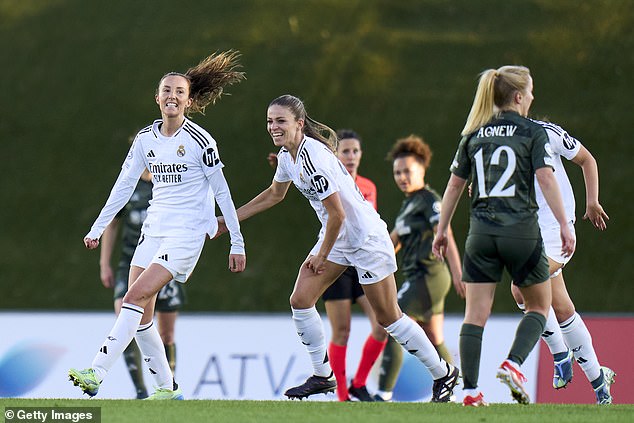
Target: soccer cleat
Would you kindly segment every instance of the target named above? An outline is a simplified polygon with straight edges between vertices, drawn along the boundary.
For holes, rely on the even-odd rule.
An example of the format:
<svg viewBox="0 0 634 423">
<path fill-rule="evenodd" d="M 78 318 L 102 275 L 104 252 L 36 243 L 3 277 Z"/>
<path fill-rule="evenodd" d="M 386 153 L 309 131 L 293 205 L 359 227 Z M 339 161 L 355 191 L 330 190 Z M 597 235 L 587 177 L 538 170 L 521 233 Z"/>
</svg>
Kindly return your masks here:
<svg viewBox="0 0 634 423">
<path fill-rule="evenodd" d="M 513 399 L 521 404 L 530 404 L 530 398 L 523 385 L 527 380 L 520 370 L 513 365 L 509 360 L 505 360 L 498 370 L 496 377 L 510 388 Z"/>
<path fill-rule="evenodd" d="M 373 397 L 369 394 L 365 385 L 357 388 L 352 385 L 348 388 L 349 395 L 361 402 L 374 402 L 374 401 Z"/>
<path fill-rule="evenodd" d="M 465 395 L 463 399 L 463 406 L 478 407 L 484 406 L 488 406 L 488 403 L 484 401 L 482 392 L 478 392 L 478 395 L 474 396 L 469 395 Z"/>
<path fill-rule="evenodd" d="M 595 393 L 597 400 L 597 404 L 601 405 L 605 405 L 612 404 L 612 397 L 610 391 L 610 387 L 614 382 L 614 378 L 617 374 L 612 370 L 604 366 L 601 366 L 601 370 L 603 374 L 604 381 L 599 387 L 595 389 Z"/>
<path fill-rule="evenodd" d="M 573 375 L 573 352 L 569 350 L 566 357 L 559 361 L 554 361 L 554 366 L 553 387 L 556 389 L 560 389 L 564 388 L 571 382 Z"/>
<path fill-rule="evenodd" d="M 97 378 L 93 369 L 91 368 L 82 370 L 70 369 L 68 373 L 70 382 L 71 380 L 75 386 L 79 386 L 82 391 L 91 397 L 94 397 L 98 392 L 101 382 Z"/>
<path fill-rule="evenodd" d="M 375 394 L 372 396 L 372 400 L 375 402 L 389 402 L 389 400 L 384 399 L 381 395 L 377 394 Z"/>
<path fill-rule="evenodd" d="M 432 390 L 432 397 L 431 402 L 438 403 L 450 402 L 452 400 L 454 387 L 458 384 L 460 375 L 458 368 L 447 363 L 446 364 L 448 371 L 447 375 L 438 379 L 434 380 Z"/>
<path fill-rule="evenodd" d="M 172 390 L 164 388 L 157 388 L 155 392 L 144 400 L 183 400 L 184 398 L 181 389 L 179 388 Z"/>
<path fill-rule="evenodd" d="M 314 375 L 309 377 L 302 385 L 290 388 L 283 394 L 290 399 L 302 399 L 314 394 L 334 392 L 337 384 L 335 379 L 332 374 L 328 377 L 318 376 Z"/>
</svg>

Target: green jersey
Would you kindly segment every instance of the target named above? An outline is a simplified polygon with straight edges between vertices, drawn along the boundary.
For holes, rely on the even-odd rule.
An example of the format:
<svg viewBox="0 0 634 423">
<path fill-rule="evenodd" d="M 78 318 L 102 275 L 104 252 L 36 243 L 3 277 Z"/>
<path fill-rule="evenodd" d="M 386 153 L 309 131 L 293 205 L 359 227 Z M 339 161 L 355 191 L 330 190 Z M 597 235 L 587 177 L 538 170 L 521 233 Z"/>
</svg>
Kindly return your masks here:
<svg viewBox="0 0 634 423">
<path fill-rule="evenodd" d="M 401 246 L 400 254 L 402 263 L 402 270 L 406 278 L 410 280 L 417 280 L 430 273 L 431 268 L 446 266 L 435 258 L 430 250 L 434 237 L 434 228 L 438 223 L 440 215 L 441 197 L 427 186 L 420 190 L 413 193 L 404 200 L 396 220 L 395 227 Z"/>
<path fill-rule="evenodd" d="M 129 201 L 117 216 L 120 220 L 122 226 L 121 230 L 122 244 L 119 266 L 129 268 L 131 260 L 134 254 L 140 236 L 142 225 L 146 217 L 150 199 L 152 198 L 152 191 L 153 183 L 140 179 Z"/>
<path fill-rule="evenodd" d="M 538 207 L 535 198 L 534 175 L 536 169 L 553 165 L 547 133 L 542 126 L 514 112 L 503 112 L 487 124 L 462 139 L 450 169 L 453 174 L 464 179 L 471 177 L 472 186 L 470 232 L 476 234 L 502 235 L 511 237 L 532 238 L 540 236 L 537 215 Z"/>
</svg>

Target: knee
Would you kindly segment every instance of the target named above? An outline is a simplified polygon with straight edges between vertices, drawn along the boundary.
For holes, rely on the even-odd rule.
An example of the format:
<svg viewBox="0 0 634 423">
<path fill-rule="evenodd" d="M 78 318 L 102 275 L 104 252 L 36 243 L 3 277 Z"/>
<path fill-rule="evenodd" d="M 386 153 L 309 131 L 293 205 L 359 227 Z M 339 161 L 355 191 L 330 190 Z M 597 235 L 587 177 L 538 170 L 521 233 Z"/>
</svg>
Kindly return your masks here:
<svg viewBox="0 0 634 423">
<path fill-rule="evenodd" d="M 350 325 L 341 324 L 343 325 L 332 326 L 332 334 L 331 338 L 332 342 L 338 345 L 347 345 L 349 339 L 350 329 Z"/>
<path fill-rule="evenodd" d="M 290 297 L 289 301 L 290 303 L 291 308 L 296 309 L 307 309 L 312 307 L 316 304 L 310 302 L 310 300 L 305 298 L 301 295 L 297 293 L 294 292 Z"/>
<path fill-rule="evenodd" d="M 173 332 L 160 330 L 159 333 L 163 344 L 165 345 L 169 345 L 174 344 L 174 336 Z"/>
</svg>

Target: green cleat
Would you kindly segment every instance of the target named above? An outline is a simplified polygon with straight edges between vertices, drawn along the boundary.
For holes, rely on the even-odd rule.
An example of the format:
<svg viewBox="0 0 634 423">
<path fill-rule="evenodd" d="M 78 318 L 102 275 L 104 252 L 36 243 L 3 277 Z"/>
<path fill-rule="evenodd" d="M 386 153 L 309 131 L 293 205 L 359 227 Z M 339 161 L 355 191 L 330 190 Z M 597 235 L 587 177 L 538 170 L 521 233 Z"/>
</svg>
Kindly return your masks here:
<svg viewBox="0 0 634 423">
<path fill-rule="evenodd" d="M 177 388 L 176 390 L 172 390 L 164 388 L 157 388 L 157 390 L 151 395 L 144 400 L 183 400 L 184 398 L 181 389 Z"/>
<path fill-rule="evenodd" d="M 98 380 L 94 371 L 92 368 L 82 370 L 70 369 L 68 373 L 70 382 L 71 380 L 75 386 L 79 386 L 82 391 L 91 397 L 94 397 L 98 392 L 101 382 Z"/>
</svg>

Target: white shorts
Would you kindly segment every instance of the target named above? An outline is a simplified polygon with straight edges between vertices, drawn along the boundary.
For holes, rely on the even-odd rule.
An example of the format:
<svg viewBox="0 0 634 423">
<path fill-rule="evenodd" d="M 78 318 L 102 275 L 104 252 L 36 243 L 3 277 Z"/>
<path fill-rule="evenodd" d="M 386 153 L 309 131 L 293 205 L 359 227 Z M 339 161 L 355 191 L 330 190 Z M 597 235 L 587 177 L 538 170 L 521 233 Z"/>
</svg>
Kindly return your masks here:
<svg viewBox="0 0 634 423">
<path fill-rule="evenodd" d="M 541 229 L 541 233 L 544 244 L 545 252 L 547 257 L 554 261 L 565 265 L 573 256 L 565 257 L 562 254 L 562 243 L 560 235 L 560 229 L 559 225 L 548 228 Z M 575 236 L 575 228 L 573 222 L 569 222 L 568 226 L 573 236 Z"/>
<path fill-rule="evenodd" d="M 397 264 L 393 244 L 387 231 L 383 234 L 370 235 L 361 248 L 352 249 L 342 248 L 335 245 L 328 256 L 328 260 L 337 264 L 355 267 L 359 278 L 359 283 L 363 285 L 376 283 L 397 271 Z M 310 252 L 311 255 L 316 255 L 321 248 L 322 240 L 320 239 Z"/>
<path fill-rule="evenodd" d="M 205 239 L 205 235 L 201 235 L 196 237 L 153 237 L 142 234 L 131 261 L 131 266 L 137 266 L 145 269 L 152 263 L 157 263 L 169 271 L 172 275 L 174 280 L 184 283 L 189 277 L 193 271 L 201 254 Z"/>
</svg>

